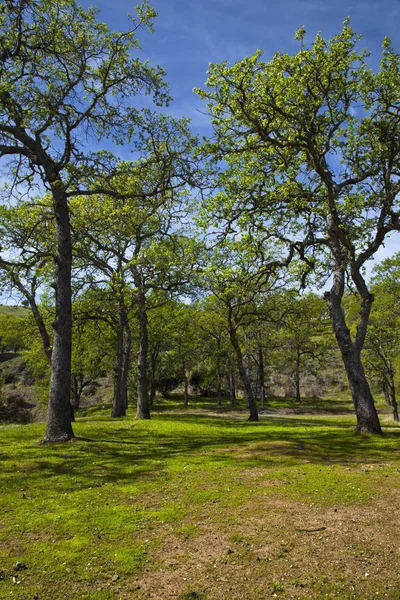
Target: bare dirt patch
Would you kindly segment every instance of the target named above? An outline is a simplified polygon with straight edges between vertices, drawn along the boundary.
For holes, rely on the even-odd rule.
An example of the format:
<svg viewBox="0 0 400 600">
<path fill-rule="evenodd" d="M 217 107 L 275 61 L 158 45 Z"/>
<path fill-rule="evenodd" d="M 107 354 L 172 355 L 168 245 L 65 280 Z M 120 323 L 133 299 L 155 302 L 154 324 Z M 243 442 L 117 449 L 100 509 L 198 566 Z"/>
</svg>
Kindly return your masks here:
<svg viewBox="0 0 400 600">
<path fill-rule="evenodd" d="M 191 519 L 198 529 L 198 535 L 187 537 L 170 532 L 164 534 L 160 547 L 140 579 L 130 582 L 121 591 L 121 598 L 199 598 L 211 600 L 237 600 L 269 598 L 335 598 L 339 599 L 350 598 L 364 599 L 377 598 L 400 598 L 400 580 L 397 566 L 400 553 L 398 537 L 394 534 L 399 513 L 395 494 L 389 491 L 386 496 L 365 506 L 323 507 L 303 502 L 277 501 L 272 498 L 255 495 L 231 515 L 231 522 L 221 524 L 220 519 L 229 516 L 229 511 L 218 512 L 212 505 L 206 518 L 204 513 L 198 521 Z"/>
</svg>

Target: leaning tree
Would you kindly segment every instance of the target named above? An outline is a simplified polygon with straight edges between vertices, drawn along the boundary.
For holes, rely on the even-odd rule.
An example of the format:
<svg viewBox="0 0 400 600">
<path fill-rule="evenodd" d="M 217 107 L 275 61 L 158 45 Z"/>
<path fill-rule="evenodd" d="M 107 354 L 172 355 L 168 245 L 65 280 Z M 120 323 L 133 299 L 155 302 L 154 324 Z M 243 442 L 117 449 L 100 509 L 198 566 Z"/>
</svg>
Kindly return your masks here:
<svg viewBox="0 0 400 600">
<path fill-rule="evenodd" d="M 380 425 L 361 359 L 373 297 L 368 288 L 363 269 L 366 262 L 373 257 L 390 232 L 400 230 L 400 76 L 399 55 L 393 50 L 389 38 L 384 40 L 380 69 L 375 74 L 367 66 L 368 53 L 357 49 L 360 37 L 355 34 L 346 19 L 342 32 L 326 42 L 319 33 L 310 47 L 306 47 L 304 27 L 295 34 L 302 47 L 294 56 L 277 52 L 269 62 L 263 61 L 260 50 L 232 66 L 226 63 L 211 65 L 206 90 L 197 90 L 201 97 L 207 99 L 215 134 L 204 149 L 217 161 L 225 161 L 225 167 L 219 178 L 224 191 L 213 198 L 210 210 L 231 229 L 239 222 L 250 231 L 263 231 L 276 238 L 302 242 L 300 255 L 319 278 L 330 277 L 331 289 L 325 295 L 334 331 L 344 363 L 357 415 L 356 432 L 381 433 Z M 361 298 L 356 331 L 352 336 L 342 307 L 347 282 Z"/>
</svg>

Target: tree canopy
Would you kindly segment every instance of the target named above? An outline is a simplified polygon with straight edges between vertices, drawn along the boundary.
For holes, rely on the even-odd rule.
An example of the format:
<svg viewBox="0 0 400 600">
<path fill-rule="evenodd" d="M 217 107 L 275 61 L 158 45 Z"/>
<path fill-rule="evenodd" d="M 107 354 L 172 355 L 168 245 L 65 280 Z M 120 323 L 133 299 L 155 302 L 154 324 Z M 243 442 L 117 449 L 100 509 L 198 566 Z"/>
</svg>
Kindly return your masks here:
<svg viewBox="0 0 400 600">
<path fill-rule="evenodd" d="M 125 31 L 112 31 L 98 19 L 98 8 L 84 9 L 73 0 L 17 0 L 3 4 L 0 12 L 0 163 L 6 183 L 3 193 L 9 205 L 0 207 L 1 254 L 0 267 L 3 288 L 16 288 L 30 306 L 51 371 L 46 441 L 64 441 L 73 437 L 70 408 L 72 380 L 76 404 L 84 381 L 91 381 L 104 357 L 97 341 L 84 360 L 78 360 L 96 331 L 107 337 L 107 369 L 114 362 L 113 416 L 124 416 L 128 399 L 131 349 L 137 348 L 136 391 L 138 418 L 149 418 L 158 374 L 173 363 L 170 380 L 183 382 L 187 404 L 191 377 L 216 382 L 219 404 L 225 380 L 234 399 L 239 380 L 253 421 L 258 418 L 256 395 L 267 401 L 266 370 L 271 361 L 292 372 L 299 400 L 301 371 L 311 361 L 328 360 L 332 345 L 329 335 L 324 336 L 325 312 L 322 297 L 304 294 L 305 289 L 331 286 L 324 297 L 355 407 L 358 432 L 381 433 L 381 429 L 365 367 L 377 350 L 377 320 L 386 321 L 391 366 L 397 362 L 397 347 L 390 330 L 388 280 L 370 285 L 364 270 L 389 235 L 400 230 L 400 59 L 387 37 L 383 40 L 380 68 L 375 72 L 370 69 L 368 52 L 360 48 L 361 38 L 345 19 L 342 31 L 327 41 L 319 33 L 308 46 L 304 27 L 295 32 L 299 50 L 292 55 L 278 52 L 268 61 L 260 50 L 234 64 L 210 64 L 206 87 L 195 92 L 207 102 L 213 133 L 200 147 L 187 118 L 176 119 L 159 111 L 171 101 L 163 70 L 137 58 L 140 28 L 151 29 L 156 13 L 144 0 Z M 132 161 L 123 160 L 117 150 L 122 144 L 134 152 Z M 142 95 L 150 96 L 152 107 L 143 108 Z M 165 314 L 177 329 L 165 328 Z M 156 327 L 171 336 L 167 343 Z M 107 139 L 113 145 L 114 153 L 105 148 Z M 347 291 L 357 298 L 351 305 Z"/>
</svg>

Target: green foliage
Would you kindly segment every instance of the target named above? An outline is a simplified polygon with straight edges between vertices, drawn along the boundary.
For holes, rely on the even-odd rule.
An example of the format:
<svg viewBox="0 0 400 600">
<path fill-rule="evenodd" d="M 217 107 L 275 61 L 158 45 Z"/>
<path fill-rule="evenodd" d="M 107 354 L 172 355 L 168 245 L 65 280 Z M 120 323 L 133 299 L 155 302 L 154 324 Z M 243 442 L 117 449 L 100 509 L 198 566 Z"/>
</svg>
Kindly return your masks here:
<svg viewBox="0 0 400 600">
<path fill-rule="evenodd" d="M 252 232 L 264 232 L 266 238 L 284 241 L 298 250 L 300 257 L 308 256 L 308 267 L 321 273 L 330 268 L 324 252 L 332 255 L 354 274 L 376 251 L 389 231 L 398 230 L 399 188 L 396 171 L 400 159 L 399 124 L 395 115 L 398 105 L 399 57 L 385 41 L 379 73 L 373 74 L 367 66 L 368 52 L 357 49 L 360 39 L 346 19 L 342 32 L 326 41 L 319 33 L 309 48 L 304 47 L 294 56 L 277 52 L 271 61 L 263 62 L 261 50 L 233 65 L 226 63 L 210 65 L 206 90 L 195 90 L 208 103 L 215 134 L 214 139 L 204 144 L 203 151 L 217 161 L 224 160 L 227 168 L 222 170 L 218 179 L 221 190 L 206 204 L 206 215 L 212 216 L 226 231 L 235 227 Z M 303 29 L 297 36 L 303 41 Z"/>
<path fill-rule="evenodd" d="M 21 312 L 21 316 L 16 316 L 15 312 L 0 314 L 0 344 L 1 348 L 10 351 L 24 348 L 24 332 L 26 324 L 26 311 Z"/>
<path fill-rule="evenodd" d="M 25 322 L 24 335 L 24 345 L 26 349 L 24 352 L 24 359 L 29 367 L 34 378 L 34 388 L 40 403 L 45 406 L 47 406 L 49 385 L 51 373 L 51 366 L 49 360 L 44 351 L 43 344 L 36 324 L 32 316 L 33 315 L 29 315 Z M 44 304 L 42 307 L 42 312 L 48 330 L 51 331 L 51 322 L 54 318 L 54 310 L 52 306 Z"/>
<path fill-rule="evenodd" d="M 396 390 L 400 382 L 400 345 L 399 341 L 400 325 L 400 305 L 399 301 L 400 285 L 399 254 L 397 254 L 391 258 L 384 261 L 374 269 L 373 285 L 374 301 L 371 312 L 371 316 L 364 354 L 369 374 L 391 398 L 392 402 L 396 402 Z"/>
<path fill-rule="evenodd" d="M 324 299 L 312 293 L 301 296 L 283 300 L 287 310 L 283 313 L 281 326 L 277 332 L 276 344 L 279 348 L 280 358 L 279 362 L 289 367 L 294 373 L 297 366 L 301 370 L 312 363 L 312 370 L 317 371 L 318 366 L 321 362 L 326 364 L 329 352 L 336 346 Z"/>
<path fill-rule="evenodd" d="M 40 2 L 4 3 L 0 15 L 0 28 L 2 32 L 1 101 L 3 123 L 20 119 L 27 133 L 39 132 L 49 143 L 48 151 L 58 157 L 68 171 L 72 181 L 84 165 L 80 163 L 83 157 L 79 150 L 82 137 L 90 135 L 99 140 L 106 136 L 112 137 L 117 143 L 130 137 L 139 118 L 139 111 L 132 108 L 131 99 L 138 94 L 151 94 L 158 105 L 164 103 L 168 98 L 161 69 L 151 67 L 134 56 L 140 47 L 136 34 L 139 27 L 151 27 L 156 13 L 145 1 L 139 6 L 137 20 L 132 19 L 131 30 L 125 33 L 110 31 L 106 25 L 97 20 L 99 9 L 93 6 L 86 10 L 72 0 L 62 0 L 56 3 L 46 0 Z M 61 152 L 55 141 L 61 141 Z M 86 167 L 91 164 L 88 153 Z M 101 152 L 96 159 L 101 160 Z"/>
</svg>

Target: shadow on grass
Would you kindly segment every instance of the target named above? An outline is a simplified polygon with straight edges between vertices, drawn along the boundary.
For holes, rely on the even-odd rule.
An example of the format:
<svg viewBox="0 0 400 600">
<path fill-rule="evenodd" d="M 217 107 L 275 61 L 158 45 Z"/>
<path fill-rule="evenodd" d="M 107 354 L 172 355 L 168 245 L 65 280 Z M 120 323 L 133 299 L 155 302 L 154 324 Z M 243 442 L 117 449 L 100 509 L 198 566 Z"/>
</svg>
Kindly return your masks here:
<svg viewBox="0 0 400 600">
<path fill-rule="evenodd" d="M 0 454 L 3 475 L 12 479 L 12 487 L 27 489 L 37 487 L 43 477 L 51 477 L 54 491 L 99 487 L 106 483 L 120 484 L 159 481 L 160 477 L 168 477 L 170 472 L 178 473 L 184 469 L 212 469 L 220 467 L 234 469 L 246 467 L 280 468 L 309 463 L 313 464 L 334 463 L 346 465 L 362 463 L 381 463 L 387 461 L 389 449 L 391 461 L 400 459 L 400 430 L 386 433 L 384 438 L 353 435 L 353 426 L 327 419 L 283 418 L 264 419 L 258 423 L 241 422 L 227 418 L 186 414 L 165 414 L 150 421 L 133 421 L 129 418 L 114 420 L 103 418 L 76 421 L 75 426 L 77 438 L 68 444 L 32 448 L 32 431 L 29 426 L 21 428 L 10 437 L 8 451 Z M 7 444 L 7 429 L 2 429 L 3 443 Z"/>
</svg>

